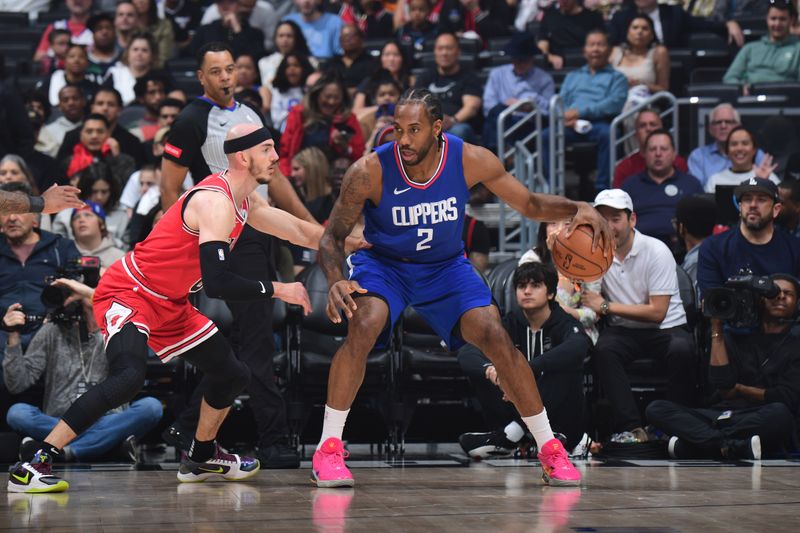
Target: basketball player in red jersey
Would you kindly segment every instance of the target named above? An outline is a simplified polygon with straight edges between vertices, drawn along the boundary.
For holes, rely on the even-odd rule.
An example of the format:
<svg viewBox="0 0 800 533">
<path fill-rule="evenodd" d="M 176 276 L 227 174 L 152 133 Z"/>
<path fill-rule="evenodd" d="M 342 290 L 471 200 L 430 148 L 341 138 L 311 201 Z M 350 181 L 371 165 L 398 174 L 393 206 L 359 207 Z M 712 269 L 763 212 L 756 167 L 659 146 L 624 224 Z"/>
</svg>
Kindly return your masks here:
<svg viewBox="0 0 800 533">
<path fill-rule="evenodd" d="M 148 344 L 163 361 L 179 355 L 202 370 L 211 381 L 202 403 L 200 417 L 194 441 L 179 470 L 178 479 L 183 482 L 198 482 L 214 476 L 237 481 L 254 475 L 260 466 L 257 460 L 223 452 L 214 440 L 232 402 L 248 383 L 249 369 L 233 355 L 229 346 L 214 324 L 188 302 L 188 294 L 203 287 L 209 296 L 231 300 L 278 298 L 310 311 L 309 297 L 301 284 L 246 279 L 229 272 L 229 253 L 247 222 L 256 229 L 304 247 L 317 248 L 323 229 L 268 205 L 254 190 L 274 174 L 279 159 L 268 129 L 251 124 L 241 124 L 231 128 L 224 143 L 230 169 L 207 177 L 187 192 L 169 209 L 147 239 L 108 269 L 94 295 L 94 311 L 105 337 L 110 376 L 77 399 L 42 444 L 40 450 L 28 461 L 19 463 L 10 471 L 9 492 L 56 492 L 68 489 L 68 483 L 52 474 L 52 461 L 62 448 L 109 410 L 128 402 L 139 392 L 144 382 Z"/>
</svg>

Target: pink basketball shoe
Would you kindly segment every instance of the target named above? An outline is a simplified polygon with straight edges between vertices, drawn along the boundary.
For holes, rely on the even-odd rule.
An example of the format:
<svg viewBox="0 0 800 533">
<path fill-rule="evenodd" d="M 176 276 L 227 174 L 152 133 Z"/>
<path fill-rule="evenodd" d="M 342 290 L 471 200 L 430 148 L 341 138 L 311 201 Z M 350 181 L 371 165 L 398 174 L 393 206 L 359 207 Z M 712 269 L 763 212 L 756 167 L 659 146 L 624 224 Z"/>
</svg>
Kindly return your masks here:
<svg viewBox="0 0 800 533">
<path fill-rule="evenodd" d="M 580 484 L 581 475 L 571 462 L 562 444 L 559 440 L 554 438 L 544 444 L 538 456 L 543 472 L 542 479 L 547 484 L 557 486 L 576 486 Z"/>
<path fill-rule="evenodd" d="M 345 451 L 341 440 L 333 437 L 326 439 L 322 446 L 314 454 L 312 460 L 312 476 L 311 480 L 319 487 L 325 488 L 342 487 L 354 487 L 354 482 L 353 476 L 345 464 L 344 459 L 350 455 Z"/>
</svg>

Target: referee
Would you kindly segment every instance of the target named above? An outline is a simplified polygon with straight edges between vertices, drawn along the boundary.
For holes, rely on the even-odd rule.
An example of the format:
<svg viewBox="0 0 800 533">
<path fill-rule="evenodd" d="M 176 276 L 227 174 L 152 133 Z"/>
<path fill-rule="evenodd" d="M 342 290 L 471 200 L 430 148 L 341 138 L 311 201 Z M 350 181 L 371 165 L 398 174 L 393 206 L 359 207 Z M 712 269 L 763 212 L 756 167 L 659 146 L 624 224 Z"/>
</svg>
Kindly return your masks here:
<svg viewBox="0 0 800 533">
<path fill-rule="evenodd" d="M 264 123 L 260 112 L 247 104 L 234 101 L 236 76 L 233 52 L 227 44 L 214 42 L 204 45 L 198 52 L 198 79 L 204 90 L 203 95 L 189 103 L 177 117 L 169 132 L 162 162 L 161 201 L 163 210 L 168 209 L 179 197 L 182 184 L 188 171 L 196 183 L 213 173 L 227 169 L 227 159 L 222 148 L 227 131 L 233 126 L 242 123 Z M 288 446 L 288 428 L 284 400 L 274 381 L 273 355 L 275 350 L 272 328 L 273 301 L 241 302 L 228 301 L 234 320 L 231 340 L 238 358 L 250 368 L 252 377 L 248 388 L 258 436 L 258 455 L 262 468 L 299 468 L 299 457 L 296 450 Z M 269 279 L 276 279 L 272 256 L 273 238 L 246 226 L 231 255 L 232 271 L 249 279 L 263 278 L 266 271 Z M 275 204 L 301 219 L 317 224 L 284 176 L 278 172 L 269 185 L 269 195 Z M 189 405 L 165 434 L 166 439 L 177 445 L 188 445 L 192 437 L 182 429 L 195 427 L 205 383 L 201 382 L 195 391 Z"/>
</svg>

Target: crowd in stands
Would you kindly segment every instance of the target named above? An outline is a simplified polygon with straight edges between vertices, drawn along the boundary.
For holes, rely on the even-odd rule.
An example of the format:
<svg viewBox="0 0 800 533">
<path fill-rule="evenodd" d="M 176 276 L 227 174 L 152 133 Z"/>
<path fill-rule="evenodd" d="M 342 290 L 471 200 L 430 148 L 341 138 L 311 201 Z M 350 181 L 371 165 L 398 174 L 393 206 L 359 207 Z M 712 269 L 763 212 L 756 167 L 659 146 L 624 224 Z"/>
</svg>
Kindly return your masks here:
<svg viewBox="0 0 800 533">
<path fill-rule="evenodd" d="M 609 420 L 600 436 L 615 444 L 641 444 L 661 438 L 673 456 L 708 455 L 751 458 L 797 449 L 795 423 L 800 420 L 800 352 L 791 322 L 797 319 L 800 266 L 800 144 L 781 154 L 760 148 L 766 134 L 744 125 L 737 100 L 719 103 L 707 114 L 707 138 L 677 149 L 678 133 L 661 108 L 641 105 L 659 91 L 676 91 L 676 51 L 689 48 L 696 36 L 712 36 L 724 45 L 727 61 L 717 80 L 745 97 L 773 83 L 800 85 L 800 32 L 796 0 L 677 0 L 187 0 L 36 0 L 20 3 L 26 21 L 0 40 L 15 47 L 0 47 L 0 187 L 37 194 L 56 183 L 79 186 L 86 207 L 52 215 L 7 215 L 0 219 L 0 303 L 3 315 L 1 404 L 8 426 L 26 437 L 43 438 L 70 402 L 107 373 L 100 334 L 91 314 L 91 288 L 70 278 L 81 257 L 99 257 L 99 274 L 145 238 L 159 217 L 163 154 L 181 158 L 169 141 L 177 116 L 204 91 L 197 80 L 205 75 L 194 56 L 208 42 L 223 42 L 233 53 L 235 99 L 263 116 L 279 143 L 279 167 L 310 214 L 323 225 L 329 218 L 350 164 L 394 137 L 392 116 L 404 90 L 426 87 L 441 100 L 445 132 L 497 151 L 498 116 L 514 105 L 511 124 L 535 107 L 543 114 L 541 159 L 546 180 L 550 171 L 548 108 L 554 94 L 562 97 L 565 144 L 592 143 L 592 200 L 613 229 L 616 249 L 613 265 L 601 281 L 577 285 L 554 269 L 548 247 L 565 222 L 541 223 L 538 243 L 509 275 L 516 301 L 505 310 L 504 326 L 532 366 L 554 427 L 571 450 L 596 428 L 590 419 L 598 397 L 604 398 Z M 464 451 L 475 457 L 512 453 L 528 441 L 486 356 L 469 345 L 453 356 L 470 382 L 489 431 L 461 435 Z M 102 458 L 121 445 L 126 452 L 162 419 L 161 404 L 144 396 L 105 418 L 67 450 L 68 459 Z M 755 296 L 758 319 L 748 329 L 698 316 L 702 296 L 743 274 L 768 277 L 777 291 Z M 477 216 L 464 219 L 465 252 L 479 272 L 490 274 L 497 235 Z M 632 394 L 633 366 L 641 358 L 655 359 L 664 394 L 648 407 Z M 273 247 L 277 271 L 284 277 L 296 276 L 316 261 L 316 253 L 283 243 Z M 637 107 L 624 126 L 632 135 L 623 146 L 610 145 L 610 128 L 615 116 Z M 53 284 L 71 295 L 66 306 L 47 306 L 40 294 Z M 528 121 L 510 139 L 521 139 L 537 126 Z M 474 206 L 493 200 L 479 189 L 472 196 Z M 206 177 L 188 173 L 183 189 Z M 596 377 L 591 391 L 585 387 L 587 373 Z M 38 401 L 21 395 L 38 390 Z"/>
</svg>

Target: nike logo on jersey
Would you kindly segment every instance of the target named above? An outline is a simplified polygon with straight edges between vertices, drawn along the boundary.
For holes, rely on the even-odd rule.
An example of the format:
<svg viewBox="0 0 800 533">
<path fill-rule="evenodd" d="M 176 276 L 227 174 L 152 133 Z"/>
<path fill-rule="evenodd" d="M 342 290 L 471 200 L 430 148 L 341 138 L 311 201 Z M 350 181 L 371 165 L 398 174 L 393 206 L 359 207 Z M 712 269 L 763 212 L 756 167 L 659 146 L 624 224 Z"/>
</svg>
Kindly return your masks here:
<svg viewBox="0 0 800 533">
<path fill-rule="evenodd" d="M 220 127 L 224 127 L 226 126 L 228 122 L 226 121 L 227 122 L 222 122 L 220 123 Z"/>
<path fill-rule="evenodd" d="M 397 188 L 394 189 L 394 194 L 397 195 L 403 194 L 403 193 L 408 191 L 412 188 L 411 187 L 407 187 L 407 188 L 401 190 Z"/>
</svg>

